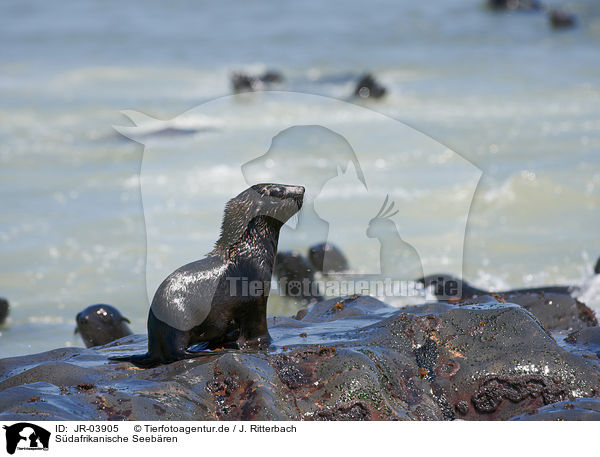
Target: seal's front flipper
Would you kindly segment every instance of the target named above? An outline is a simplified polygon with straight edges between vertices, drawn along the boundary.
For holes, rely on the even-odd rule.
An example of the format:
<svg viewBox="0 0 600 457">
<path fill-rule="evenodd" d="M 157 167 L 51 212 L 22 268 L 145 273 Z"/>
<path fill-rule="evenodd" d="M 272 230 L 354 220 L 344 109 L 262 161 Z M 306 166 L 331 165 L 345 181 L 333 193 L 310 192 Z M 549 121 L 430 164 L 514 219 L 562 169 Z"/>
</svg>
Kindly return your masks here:
<svg viewBox="0 0 600 457">
<path fill-rule="evenodd" d="M 126 356 L 115 356 L 107 358 L 111 361 L 129 362 L 141 368 L 151 368 L 158 365 L 162 362 L 154 358 L 150 354 L 146 353 L 147 354 L 142 354 Z"/>
<path fill-rule="evenodd" d="M 202 351 L 208 349 L 210 342 L 208 341 L 203 341 L 190 346 L 187 350 L 187 352 L 193 353 Z"/>
<path fill-rule="evenodd" d="M 242 349 L 258 349 L 260 350 L 268 348 L 272 341 L 272 339 L 268 332 L 266 334 L 256 337 L 248 339 L 242 339 L 238 340 L 239 347 Z"/>
</svg>

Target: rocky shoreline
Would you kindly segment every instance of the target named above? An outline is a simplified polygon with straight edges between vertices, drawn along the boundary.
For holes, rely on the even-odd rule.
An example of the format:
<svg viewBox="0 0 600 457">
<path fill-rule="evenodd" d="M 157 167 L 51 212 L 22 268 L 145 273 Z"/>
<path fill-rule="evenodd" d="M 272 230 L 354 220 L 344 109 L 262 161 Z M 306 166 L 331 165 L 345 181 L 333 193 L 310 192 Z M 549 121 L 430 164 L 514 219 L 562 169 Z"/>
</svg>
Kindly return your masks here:
<svg viewBox="0 0 600 457">
<path fill-rule="evenodd" d="M 102 347 L 57 349 L 43 353 L 0 360 L 0 420 L 457 420 L 598 420 L 600 416 L 600 328 L 592 310 L 568 295 L 539 292 L 499 296 L 484 296 L 454 304 L 440 302 L 399 309 L 367 296 L 355 296 L 321 302 L 293 317 L 270 318 L 268 326 L 275 342 L 268 351 L 214 351 L 193 359 L 143 370 L 126 363 L 108 362 L 107 357 L 145 351 L 146 335 L 130 335 Z"/>
</svg>

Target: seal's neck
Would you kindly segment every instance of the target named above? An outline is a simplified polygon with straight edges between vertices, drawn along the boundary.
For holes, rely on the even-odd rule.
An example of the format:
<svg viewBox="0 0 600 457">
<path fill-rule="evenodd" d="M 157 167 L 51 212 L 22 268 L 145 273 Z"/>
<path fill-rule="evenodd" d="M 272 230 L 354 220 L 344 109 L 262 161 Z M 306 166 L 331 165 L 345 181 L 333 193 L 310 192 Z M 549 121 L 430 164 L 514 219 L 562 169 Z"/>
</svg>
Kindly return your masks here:
<svg viewBox="0 0 600 457">
<path fill-rule="evenodd" d="M 258 260 L 271 271 L 272 269 L 277 248 L 279 235 L 280 230 L 283 224 L 278 220 L 264 216 L 258 216 L 250 221 L 245 229 L 237 239 L 225 238 L 221 237 L 217 243 L 214 250 L 211 254 L 220 256 L 224 261 L 234 261 L 242 258 Z"/>
</svg>

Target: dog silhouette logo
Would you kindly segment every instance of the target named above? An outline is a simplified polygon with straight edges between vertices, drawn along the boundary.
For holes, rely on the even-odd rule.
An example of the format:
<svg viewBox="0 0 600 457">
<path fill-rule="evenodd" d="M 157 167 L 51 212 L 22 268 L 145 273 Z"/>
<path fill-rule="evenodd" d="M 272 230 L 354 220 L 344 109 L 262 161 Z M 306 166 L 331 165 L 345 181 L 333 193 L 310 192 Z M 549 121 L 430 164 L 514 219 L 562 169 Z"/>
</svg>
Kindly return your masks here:
<svg viewBox="0 0 600 457">
<path fill-rule="evenodd" d="M 9 426 L 4 426 L 6 438 L 6 449 L 9 454 L 14 454 L 17 449 L 22 450 L 48 450 L 50 437 L 51 433 L 45 429 L 37 425 L 29 423 L 19 423 Z"/>
</svg>

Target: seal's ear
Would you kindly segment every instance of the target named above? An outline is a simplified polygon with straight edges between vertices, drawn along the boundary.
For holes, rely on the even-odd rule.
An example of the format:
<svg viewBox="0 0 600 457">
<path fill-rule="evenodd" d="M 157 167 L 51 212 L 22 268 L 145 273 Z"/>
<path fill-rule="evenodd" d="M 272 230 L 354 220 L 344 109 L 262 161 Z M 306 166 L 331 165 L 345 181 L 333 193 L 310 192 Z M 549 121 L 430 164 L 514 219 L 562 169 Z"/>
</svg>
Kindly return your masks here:
<svg viewBox="0 0 600 457">
<path fill-rule="evenodd" d="M 79 333 L 79 331 L 78 327 L 76 327 L 73 334 L 75 335 L 75 334 Z"/>
<path fill-rule="evenodd" d="M 124 317 L 123 318 L 122 316 L 121 321 L 124 321 L 130 324 L 131 324 L 130 320 L 128 318 Z"/>
</svg>

